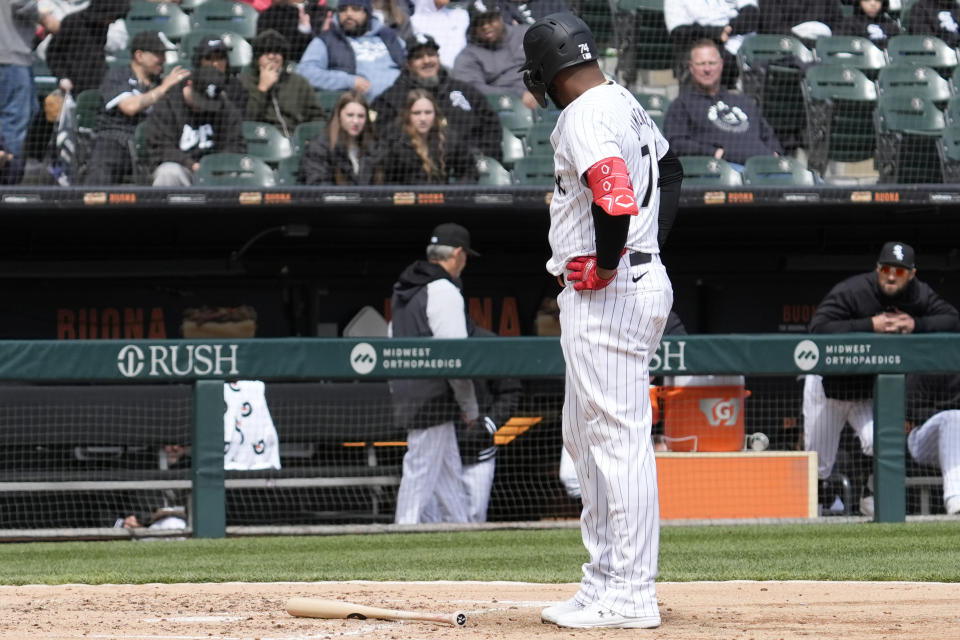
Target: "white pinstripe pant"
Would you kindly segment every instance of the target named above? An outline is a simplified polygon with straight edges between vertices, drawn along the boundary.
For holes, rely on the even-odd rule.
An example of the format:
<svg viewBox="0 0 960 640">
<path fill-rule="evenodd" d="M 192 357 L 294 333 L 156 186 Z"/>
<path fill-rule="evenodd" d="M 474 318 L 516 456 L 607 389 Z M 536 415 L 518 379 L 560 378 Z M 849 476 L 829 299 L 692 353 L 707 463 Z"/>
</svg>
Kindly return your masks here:
<svg viewBox="0 0 960 640">
<path fill-rule="evenodd" d="M 655 589 L 659 546 L 659 512 L 656 467 L 651 441 L 651 408 L 649 396 L 649 361 L 659 342 L 673 298 L 672 286 L 657 255 L 649 264 L 630 266 L 627 254 L 621 259 L 615 280 L 603 290 L 578 292 L 568 285 L 559 296 L 562 347 L 566 365 L 566 386 L 563 413 L 563 441 L 575 464 L 582 493 L 583 509 L 581 520 L 582 539 L 591 559 L 582 566 L 583 578 L 575 598 L 582 603 L 596 603 L 619 614 L 630 617 L 659 615 Z"/>
<path fill-rule="evenodd" d="M 422 522 L 423 512 L 434 497 L 453 522 L 467 522 L 469 518 L 467 511 L 467 495 L 463 485 L 460 456 L 453 421 L 427 428 L 410 430 L 407 436 L 407 450 L 403 459 L 403 468 L 400 486 L 398 491 L 395 524 L 416 524 Z"/>
<path fill-rule="evenodd" d="M 820 479 L 827 479 L 832 472 L 836 460 L 841 432 L 845 423 L 849 423 L 859 437 L 863 454 L 873 456 L 873 399 L 851 401 L 839 400 L 826 397 L 822 382 L 822 377 L 818 375 L 806 375 L 803 395 L 804 449 L 808 451 L 816 451 L 818 456 L 818 475 Z"/>
<path fill-rule="evenodd" d="M 935 414 L 918 427 L 912 430 L 908 436 L 908 449 L 916 461 L 922 464 L 936 465 L 941 468 L 943 476 L 943 492 L 944 500 L 953 496 L 960 495 L 960 410 L 946 410 Z"/>
</svg>

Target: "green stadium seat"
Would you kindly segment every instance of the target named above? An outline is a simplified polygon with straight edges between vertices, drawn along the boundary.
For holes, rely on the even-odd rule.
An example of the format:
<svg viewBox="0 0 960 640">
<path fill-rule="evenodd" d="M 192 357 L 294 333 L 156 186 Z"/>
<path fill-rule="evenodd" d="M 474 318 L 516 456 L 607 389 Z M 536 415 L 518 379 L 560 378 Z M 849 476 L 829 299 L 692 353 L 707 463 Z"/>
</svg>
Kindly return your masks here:
<svg viewBox="0 0 960 640">
<path fill-rule="evenodd" d="M 808 154 L 808 166 L 824 174 L 828 162 L 859 162 L 873 157 L 876 143 L 873 115 L 876 107 L 877 95 L 876 85 L 860 69 L 836 64 L 814 66 L 807 69 L 802 87 L 807 123 L 805 135 L 805 144 Z"/>
<path fill-rule="evenodd" d="M 332 114 L 336 104 L 343 92 L 344 91 L 332 90 L 315 90 L 315 95 L 326 113 Z"/>
<path fill-rule="evenodd" d="M 945 127 L 945 114 L 930 100 L 921 96 L 880 94 L 875 119 L 877 134 L 877 150 L 876 161 L 881 183 L 939 183 L 942 178 L 937 143 Z"/>
<path fill-rule="evenodd" d="M 943 177 L 943 182 L 954 184 L 960 182 L 960 123 L 948 125 L 942 133 L 941 137 L 937 142 L 938 149 Z"/>
<path fill-rule="evenodd" d="M 525 156 L 524 144 L 521 140 L 506 128 L 501 128 L 501 139 L 502 165 L 508 168 L 512 168 L 515 162 Z"/>
<path fill-rule="evenodd" d="M 99 90 L 94 89 L 91 89 L 80 92 L 77 96 L 76 101 L 76 124 L 79 132 L 93 134 L 99 125 L 99 120 L 104 104 L 103 98 Z"/>
<path fill-rule="evenodd" d="M 191 31 L 191 22 L 189 16 L 174 2 L 155 2 L 147 0 L 135 0 L 131 5 L 125 17 L 126 28 L 131 38 L 138 33 L 144 31 L 156 31 L 164 33 L 171 41 L 179 41 Z"/>
<path fill-rule="evenodd" d="M 192 68 L 194 51 L 199 43 L 204 40 L 217 38 L 222 39 L 225 45 L 229 47 L 228 56 L 228 62 L 231 69 L 237 71 L 253 62 L 253 52 L 251 44 L 242 36 L 234 32 L 227 31 L 219 32 L 207 32 L 193 31 L 183 38 L 180 44 L 182 55 L 182 65 Z"/>
<path fill-rule="evenodd" d="M 524 141 L 526 151 L 525 155 L 535 156 L 548 155 L 552 156 L 555 153 L 550 141 L 550 137 L 555 127 L 555 123 L 545 122 L 538 122 L 530 128 Z"/>
<path fill-rule="evenodd" d="M 737 187 L 742 186 L 742 175 L 726 161 L 709 156 L 681 156 L 680 160 L 683 168 L 684 176 L 683 183 L 685 187 L 710 188 L 716 188 Z"/>
<path fill-rule="evenodd" d="M 630 22 L 627 28 L 629 34 L 627 46 L 619 53 L 617 73 L 623 71 L 628 77 L 638 69 L 647 70 L 664 70 L 671 69 L 674 63 L 671 40 L 664 21 L 664 0 L 618 0 L 616 9 L 629 15 L 618 15 L 616 19 Z"/>
<path fill-rule="evenodd" d="M 662 129 L 665 116 L 671 102 L 669 98 L 664 95 L 653 93 L 635 93 L 634 95 L 640 104 L 651 117 L 660 129 Z"/>
<path fill-rule="evenodd" d="M 44 60 L 35 59 L 31 65 L 32 69 L 35 90 L 38 96 L 42 98 L 58 88 L 58 80 Z"/>
<path fill-rule="evenodd" d="M 523 137 L 533 124 L 533 111 L 524 105 L 520 99 L 512 94 L 486 94 L 487 101 L 498 116 L 502 127 L 508 129 L 519 137 Z"/>
<path fill-rule="evenodd" d="M 190 16 L 195 31 L 215 32 L 229 31 L 251 40 L 257 34 L 257 19 L 259 14 L 251 5 L 241 2 L 233 2 L 229 0 L 208 0 L 194 9 Z"/>
<path fill-rule="evenodd" d="M 312 121 L 302 123 L 295 128 L 293 138 L 293 155 L 297 156 L 302 155 L 305 144 L 327 129 L 327 121 Z"/>
<path fill-rule="evenodd" d="M 209 0 L 180 0 L 180 8 L 187 13 L 191 13 L 201 5 Z"/>
<path fill-rule="evenodd" d="M 879 95 L 906 96 L 917 96 L 926 98 L 943 108 L 952 95 L 949 82 L 939 75 L 935 70 L 930 67 L 915 65 L 896 64 L 888 66 L 881 70 L 877 79 Z"/>
<path fill-rule="evenodd" d="M 280 161 L 276 172 L 278 185 L 286 186 L 297 185 L 298 179 L 301 158 L 301 154 L 295 154 Z"/>
<path fill-rule="evenodd" d="M 497 186 L 506 186 L 512 184 L 512 178 L 510 174 L 496 159 L 486 156 L 481 156 L 477 159 L 478 181 L 478 185 Z"/>
<path fill-rule="evenodd" d="M 958 64 L 958 58 L 957 51 L 935 36 L 929 35 L 913 35 L 903 34 L 888 39 L 887 54 L 891 64 L 913 64 L 926 66 L 932 68 L 945 77 L 949 77 Z"/>
<path fill-rule="evenodd" d="M 529 156 L 518 159 L 515 163 L 513 169 L 514 183 L 518 185 L 535 186 L 548 186 L 552 188 L 554 184 L 554 163 L 552 154 L 547 156 Z"/>
<path fill-rule="evenodd" d="M 956 125 L 960 125 L 960 96 L 953 96 L 948 102 L 945 111 L 946 122 L 948 128 Z"/>
<path fill-rule="evenodd" d="M 214 153 L 202 157 L 199 168 L 196 173 L 197 185 L 203 186 L 275 187 L 276 178 L 272 169 L 260 158 L 247 154 L 225 153 Z"/>
<path fill-rule="evenodd" d="M 833 36 L 816 39 L 815 54 L 818 61 L 822 64 L 838 64 L 858 69 L 871 78 L 875 79 L 880 69 L 887 65 L 885 53 L 867 38 L 856 36 Z"/>
<path fill-rule="evenodd" d="M 763 156 L 753 156 L 746 160 L 742 177 L 744 185 L 767 186 L 809 186 L 817 183 L 817 176 L 810 170 L 805 168 L 795 159 L 791 157 Z"/>
<path fill-rule="evenodd" d="M 250 121 L 244 121 L 242 125 L 244 138 L 246 142 L 248 153 L 261 159 L 270 164 L 275 164 L 286 158 L 294 155 L 293 144 L 275 125 L 266 122 Z"/>
</svg>

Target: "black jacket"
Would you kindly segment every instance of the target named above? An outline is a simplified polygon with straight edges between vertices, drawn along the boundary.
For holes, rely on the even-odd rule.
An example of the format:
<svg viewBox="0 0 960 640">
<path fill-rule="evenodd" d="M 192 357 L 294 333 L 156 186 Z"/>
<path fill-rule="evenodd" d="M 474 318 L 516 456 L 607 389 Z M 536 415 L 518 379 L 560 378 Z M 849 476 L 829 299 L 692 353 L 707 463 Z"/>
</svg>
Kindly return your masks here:
<svg viewBox="0 0 960 640">
<path fill-rule="evenodd" d="M 466 149 L 453 131 L 447 130 L 444 148 L 445 174 L 442 178 L 430 178 L 424 170 L 422 162 L 409 139 L 405 136 L 401 138 L 394 138 L 389 144 L 387 153 L 384 159 L 384 181 L 388 184 L 410 185 L 425 184 L 447 184 L 452 180 L 459 184 L 477 182 L 476 164 L 472 153 Z M 430 155 L 436 159 L 440 154 L 438 138 L 431 137 Z"/>
<path fill-rule="evenodd" d="M 953 0 L 918 0 L 909 11 L 909 23 L 910 33 L 915 34 L 936 36 L 954 48 L 960 46 L 960 6 Z M 941 20 L 941 14 L 949 14 L 949 20 Z"/>
<path fill-rule="evenodd" d="M 886 296 L 879 287 L 876 272 L 872 271 L 850 277 L 837 284 L 819 304 L 809 324 L 810 333 L 873 332 L 872 317 L 882 312 L 897 309 L 911 315 L 915 321 L 915 333 L 955 331 L 960 330 L 960 315 L 955 307 L 941 297 L 927 284 L 914 278 L 897 297 Z M 872 397 L 873 376 L 826 376 L 823 380 L 826 397 L 850 400 Z"/>
<path fill-rule="evenodd" d="M 887 13 L 888 1 L 884 0 L 881 12 L 876 17 L 871 18 L 864 14 L 859 3 L 855 1 L 852 15 L 844 19 L 833 31 L 835 35 L 845 35 L 865 37 L 869 39 L 880 48 L 886 48 L 889 38 L 899 35 L 901 31 L 899 22 Z"/>
<path fill-rule="evenodd" d="M 279 4 L 274 4 L 260 12 L 257 19 L 257 34 L 270 29 L 277 31 L 285 37 L 290 45 L 290 60 L 298 61 L 314 36 L 314 32 L 302 33 L 299 29 L 299 10 L 295 5 Z M 309 3 L 313 6 L 307 9 L 311 16 L 311 27 L 315 29 L 320 25 L 312 23 L 323 20 L 322 12 L 316 10 L 316 3 Z"/>
<path fill-rule="evenodd" d="M 382 165 L 383 155 L 377 146 L 360 150 L 359 169 L 355 174 L 353 165 L 348 156 L 347 148 L 342 144 L 338 144 L 331 150 L 327 133 L 323 132 L 308 142 L 301 159 L 298 182 L 306 185 L 326 184 L 349 185 L 366 185 L 382 183 L 383 171 Z"/>
<path fill-rule="evenodd" d="M 832 29 L 843 21 L 843 16 L 839 0 L 804 0 L 796 2 L 784 2 L 780 0 L 759 0 L 761 28 L 761 33 L 792 35 L 793 26 L 811 21 L 822 22 Z"/>
<path fill-rule="evenodd" d="M 104 52 L 109 24 L 116 19 L 123 17 L 130 3 L 110 1 L 112 2 L 93 2 L 88 8 L 65 16 L 62 21 L 59 32 L 51 39 L 47 52 L 47 63 L 58 79 L 69 78 L 73 84 L 72 92 L 74 96 L 85 90 L 98 89 L 108 69 Z"/>
<path fill-rule="evenodd" d="M 448 138 L 456 138 L 464 149 L 472 155 L 480 154 L 492 157 L 499 161 L 502 157 L 501 146 L 501 126 L 498 116 L 489 105 L 484 95 L 471 85 L 454 79 L 442 68 L 439 72 L 440 79 L 437 87 L 421 87 L 415 83 L 409 71 L 405 69 L 390 88 L 378 97 L 370 107 L 376 114 L 377 123 L 386 138 L 399 138 L 400 134 L 397 120 L 402 110 L 407 93 L 412 89 L 419 88 L 430 90 L 436 98 L 442 113 L 448 124 Z"/>
<path fill-rule="evenodd" d="M 180 88 L 176 87 L 167 93 L 152 109 L 144 125 L 151 171 L 164 162 L 177 162 L 188 168 L 207 154 L 225 152 L 246 153 L 246 146 L 242 133 L 242 119 L 236 107 L 227 100 L 219 111 L 197 113 L 188 106 Z"/>
</svg>

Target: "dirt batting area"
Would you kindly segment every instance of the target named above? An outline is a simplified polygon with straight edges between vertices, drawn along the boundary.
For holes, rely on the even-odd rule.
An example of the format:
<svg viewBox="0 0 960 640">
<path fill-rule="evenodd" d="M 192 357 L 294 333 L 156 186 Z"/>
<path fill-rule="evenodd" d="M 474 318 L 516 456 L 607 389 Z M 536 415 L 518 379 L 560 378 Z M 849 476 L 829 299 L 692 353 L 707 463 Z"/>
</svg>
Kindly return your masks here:
<svg viewBox="0 0 960 640">
<path fill-rule="evenodd" d="M 960 585 L 935 583 L 765 582 L 740 581 L 705 583 L 659 583 L 658 589 L 663 625 L 656 630 L 572 630 L 541 623 L 538 613 L 545 604 L 571 596 L 577 586 L 511 583 L 449 582 L 413 583 L 354 582 L 340 583 L 263 583 L 25 586 L 0 588 L 0 638 L 61 639 L 225 640 L 242 639 L 279 640 L 378 638 L 393 640 L 614 638 L 726 639 L 835 638 L 853 639 L 960 638 Z M 285 613 L 285 601 L 297 596 L 344 600 L 366 605 L 398 609 L 467 613 L 467 623 L 463 629 L 430 623 L 296 618 Z"/>
</svg>

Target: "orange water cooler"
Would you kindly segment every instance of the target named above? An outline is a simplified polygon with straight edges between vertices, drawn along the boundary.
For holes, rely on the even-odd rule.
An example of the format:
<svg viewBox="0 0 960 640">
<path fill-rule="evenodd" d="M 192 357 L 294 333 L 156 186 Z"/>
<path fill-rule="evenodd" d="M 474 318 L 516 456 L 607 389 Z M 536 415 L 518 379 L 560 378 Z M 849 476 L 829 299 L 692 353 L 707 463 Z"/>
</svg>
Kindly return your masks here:
<svg viewBox="0 0 960 640">
<path fill-rule="evenodd" d="M 664 434 L 667 445 L 671 451 L 687 452 L 695 451 L 721 452 L 742 450 L 744 446 L 744 401 L 751 393 L 745 389 L 744 376 L 701 376 L 669 376 L 664 378 L 664 384 L 660 392 L 664 423 Z"/>
</svg>

